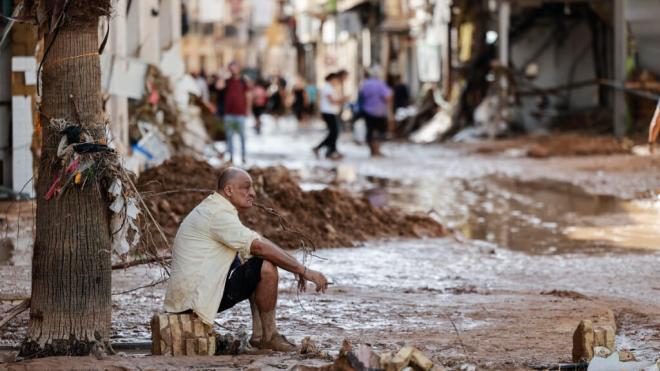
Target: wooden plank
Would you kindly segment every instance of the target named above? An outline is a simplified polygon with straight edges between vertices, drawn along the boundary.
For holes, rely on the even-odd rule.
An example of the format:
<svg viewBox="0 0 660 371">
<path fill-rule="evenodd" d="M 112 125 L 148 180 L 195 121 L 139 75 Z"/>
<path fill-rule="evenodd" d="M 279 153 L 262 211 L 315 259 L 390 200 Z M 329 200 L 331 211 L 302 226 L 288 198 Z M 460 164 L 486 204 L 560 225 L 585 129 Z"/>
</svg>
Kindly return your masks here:
<svg viewBox="0 0 660 371">
<path fill-rule="evenodd" d="M 26 299 L 18 305 L 13 308 L 8 312 L 7 313 L 5 317 L 0 320 L 0 328 L 7 324 L 10 320 L 29 308 L 30 306 L 30 299 Z"/>
</svg>

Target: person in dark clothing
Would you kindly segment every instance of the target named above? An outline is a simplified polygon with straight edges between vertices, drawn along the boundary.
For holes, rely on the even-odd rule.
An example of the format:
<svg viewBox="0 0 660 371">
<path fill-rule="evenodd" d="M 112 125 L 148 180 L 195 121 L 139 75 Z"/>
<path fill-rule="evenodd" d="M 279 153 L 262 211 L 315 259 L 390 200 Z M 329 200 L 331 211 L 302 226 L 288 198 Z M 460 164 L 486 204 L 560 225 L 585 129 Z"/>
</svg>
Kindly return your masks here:
<svg viewBox="0 0 660 371">
<path fill-rule="evenodd" d="M 306 119 L 306 112 L 305 108 L 307 99 L 306 100 L 305 84 L 304 80 L 301 78 L 296 82 L 293 87 L 294 100 L 292 108 L 296 118 L 299 123 L 304 123 Z"/>
<path fill-rule="evenodd" d="M 271 92 L 269 99 L 268 108 L 269 113 L 278 118 L 284 114 L 286 110 L 285 104 L 286 100 L 286 80 L 281 77 L 277 76 L 274 77 L 270 88 Z"/>
<path fill-rule="evenodd" d="M 409 106 L 410 100 L 410 96 L 408 86 L 402 82 L 400 75 L 393 75 L 393 82 L 392 87 L 393 93 L 392 106 L 393 112 L 391 113 L 395 114 L 399 108 L 404 108 Z"/>
<path fill-rule="evenodd" d="M 253 114 L 255 118 L 255 127 L 257 134 L 261 134 L 261 128 L 262 124 L 261 119 L 262 114 L 266 111 L 268 101 L 267 84 L 263 79 L 259 78 L 256 82 L 255 86 L 252 90 L 252 106 Z"/>
<path fill-rule="evenodd" d="M 334 160 L 343 158 L 337 150 L 337 141 L 339 134 L 339 119 L 338 117 L 341 107 L 346 101 L 345 97 L 341 96 L 340 87 L 341 81 L 339 75 L 335 73 L 331 73 L 324 78 L 326 82 L 320 92 L 320 109 L 322 117 L 328 129 L 328 135 L 320 144 L 313 148 L 314 155 L 318 158 L 319 152 L 323 147 L 327 148 L 326 153 L 326 157 Z"/>
</svg>

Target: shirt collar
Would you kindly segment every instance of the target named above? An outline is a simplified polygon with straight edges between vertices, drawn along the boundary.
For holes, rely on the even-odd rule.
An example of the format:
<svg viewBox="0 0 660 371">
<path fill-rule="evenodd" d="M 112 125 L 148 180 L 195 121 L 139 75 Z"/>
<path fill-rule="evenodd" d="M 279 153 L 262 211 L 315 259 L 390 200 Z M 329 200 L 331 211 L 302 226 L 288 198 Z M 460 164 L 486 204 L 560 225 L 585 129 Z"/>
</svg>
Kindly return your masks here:
<svg viewBox="0 0 660 371">
<path fill-rule="evenodd" d="M 235 206 L 228 200 L 217 192 L 213 192 L 209 197 L 211 200 L 219 204 L 224 209 L 230 210 L 231 211 L 236 214 L 238 213 L 238 212 Z"/>
</svg>

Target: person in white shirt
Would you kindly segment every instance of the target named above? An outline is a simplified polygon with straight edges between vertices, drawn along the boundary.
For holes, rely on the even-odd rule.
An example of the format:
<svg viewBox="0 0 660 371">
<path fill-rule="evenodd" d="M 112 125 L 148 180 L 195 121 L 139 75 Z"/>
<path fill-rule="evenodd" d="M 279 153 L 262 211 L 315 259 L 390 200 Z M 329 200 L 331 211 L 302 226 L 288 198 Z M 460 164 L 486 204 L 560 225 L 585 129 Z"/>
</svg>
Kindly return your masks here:
<svg viewBox="0 0 660 371">
<path fill-rule="evenodd" d="M 252 313 L 253 331 L 250 344 L 258 348 L 279 351 L 295 351 L 296 347 L 277 331 L 275 316 L 278 288 L 278 267 L 296 274 L 299 292 L 305 290 L 307 281 L 314 282 L 317 291 L 325 292 L 329 282 L 321 272 L 309 269 L 279 247 L 243 225 L 238 216 L 238 210 L 251 207 L 256 196 L 250 175 L 241 169 L 231 167 L 224 170 L 219 177 L 217 191 L 210 195 L 191 211 L 182 222 L 174 241 L 170 279 L 165 298 L 165 310 L 171 313 L 194 312 L 204 323 L 212 325 L 216 314 L 232 307 L 239 302 L 249 299 Z"/>
<path fill-rule="evenodd" d="M 338 116 L 341 110 L 341 105 L 346 102 L 345 98 L 341 96 L 339 86 L 341 82 L 339 73 L 331 73 L 325 77 L 325 83 L 320 92 L 319 107 L 322 117 L 328 129 L 328 135 L 320 144 L 313 148 L 313 152 L 318 159 L 319 152 L 323 147 L 327 148 L 325 156 L 331 159 L 339 159 L 342 157 L 337 150 L 337 142 L 339 134 L 340 125 Z"/>
</svg>

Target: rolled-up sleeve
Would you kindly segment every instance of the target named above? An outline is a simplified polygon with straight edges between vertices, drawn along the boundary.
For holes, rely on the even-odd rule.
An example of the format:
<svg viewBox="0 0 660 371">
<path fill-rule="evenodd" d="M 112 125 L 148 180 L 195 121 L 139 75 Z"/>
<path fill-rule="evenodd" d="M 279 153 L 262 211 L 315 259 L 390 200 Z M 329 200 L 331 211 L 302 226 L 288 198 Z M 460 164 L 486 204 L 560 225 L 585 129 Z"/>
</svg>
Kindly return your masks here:
<svg viewBox="0 0 660 371">
<path fill-rule="evenodd" d="M 261 237 L 258 233 L 244 226 L 241 222 L 238 216 L 228 211 L 224 211 L 216 214 L 209 222 L 209 230 L 214 239 L 227 247 L 236 250 L 242 256 L 250 256 L 250 248 L 253 241 Z"/>
</svg>

